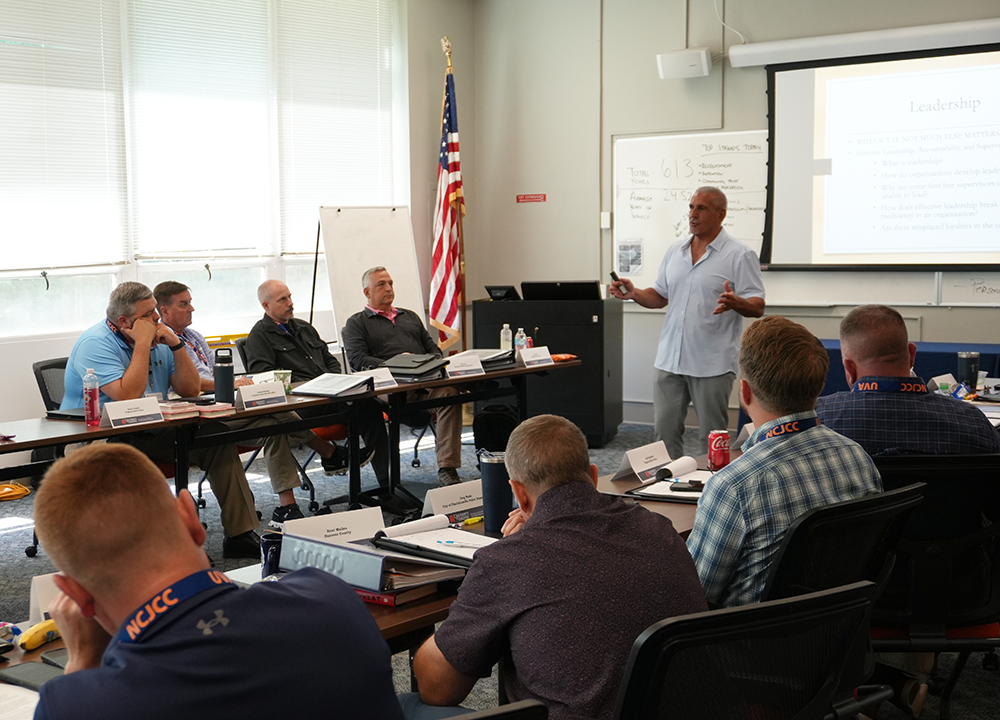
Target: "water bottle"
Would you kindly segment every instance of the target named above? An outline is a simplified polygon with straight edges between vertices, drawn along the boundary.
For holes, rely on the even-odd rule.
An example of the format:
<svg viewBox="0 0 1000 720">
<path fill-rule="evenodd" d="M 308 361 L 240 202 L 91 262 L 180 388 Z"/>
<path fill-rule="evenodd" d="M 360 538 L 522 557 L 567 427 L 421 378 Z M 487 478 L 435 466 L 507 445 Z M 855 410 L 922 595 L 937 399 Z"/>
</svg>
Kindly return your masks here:
<svg viewBox="0 0 1000 720">
<path fill-rule="evenodd" d="M 83 393 L 84 399 L 85 421 L 87 427 L 95 427 L 100 425 L 101 418 L 99 380 L 93 368 L 88 368 L 83 379 Z"/>
<path fill-rule="evenodd" d="M 218 348 L 215 352 L 214 381 L 215 401 L 219 403 L 234 403 L 234 373 L 232 348 Z"/>
<path fill-rule="evenodd" d="M 514 338 L 514 346 L 517 351 L 523 350 L 527 348 L 527 337 L 523 329 L 524 328 L 519 328 Z"/>
<path fill-rule="evenodd" d="M 512 349 L 512 333 L 509 324 L 505 323 L 500 334 L 500 350 L 507 350 Z"/>
</svg>

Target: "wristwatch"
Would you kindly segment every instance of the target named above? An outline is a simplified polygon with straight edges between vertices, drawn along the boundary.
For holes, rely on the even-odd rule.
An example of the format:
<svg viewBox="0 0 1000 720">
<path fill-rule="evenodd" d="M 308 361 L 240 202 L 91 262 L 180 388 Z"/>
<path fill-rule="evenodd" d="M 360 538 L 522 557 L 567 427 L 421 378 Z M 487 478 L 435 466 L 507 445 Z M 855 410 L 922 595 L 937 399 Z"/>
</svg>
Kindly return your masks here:
<svg viewBox="0 0 1000 720">
<path fill-rule="evenodd" d="M 172 346 L 168 346 L 171 351 L 174 352 L 184 347 L 185 343 L 183 341 L 179 341 L 176 345 Z"/>
</svg>

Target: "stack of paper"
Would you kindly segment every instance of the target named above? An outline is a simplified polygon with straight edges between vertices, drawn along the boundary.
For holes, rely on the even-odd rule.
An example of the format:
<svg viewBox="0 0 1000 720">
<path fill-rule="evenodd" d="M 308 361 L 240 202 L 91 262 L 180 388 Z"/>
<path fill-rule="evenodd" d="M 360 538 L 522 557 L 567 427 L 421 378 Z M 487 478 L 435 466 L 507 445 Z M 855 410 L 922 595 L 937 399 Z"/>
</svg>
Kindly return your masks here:
<svg viewBox="0 0 1000 720">
<path fill-rule="evenodd" d="M 164 420 L 174 420 L 199 416 L 199 407 L 190 402 L 181 401 L 159 402 L 159 408 Z"/>
</svg>

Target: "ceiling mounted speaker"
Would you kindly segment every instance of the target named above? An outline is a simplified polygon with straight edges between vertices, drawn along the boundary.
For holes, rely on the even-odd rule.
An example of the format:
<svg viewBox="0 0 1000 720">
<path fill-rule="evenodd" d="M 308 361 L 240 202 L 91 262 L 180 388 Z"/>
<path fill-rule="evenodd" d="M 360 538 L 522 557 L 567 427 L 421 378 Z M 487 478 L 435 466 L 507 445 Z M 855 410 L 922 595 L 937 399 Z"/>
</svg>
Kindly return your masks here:
<svg viewBox="0 0 1000 720">
<path fill-rule="evenodd" d="M 657 62 L 660 79 L 672 79 L 709 76 L 712 65 L 711 53 L 707 47 L 696 47 L 657 55 Z"/>
</svg>

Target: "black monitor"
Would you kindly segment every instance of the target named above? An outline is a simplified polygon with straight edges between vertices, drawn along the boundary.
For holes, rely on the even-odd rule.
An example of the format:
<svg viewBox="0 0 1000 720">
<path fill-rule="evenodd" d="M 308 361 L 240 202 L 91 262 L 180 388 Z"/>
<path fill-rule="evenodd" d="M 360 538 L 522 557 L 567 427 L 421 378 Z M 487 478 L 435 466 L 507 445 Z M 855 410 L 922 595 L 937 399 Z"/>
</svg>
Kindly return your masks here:
<svg viewBox="0 0 1000 720">
<path fill-rule="evenodd" d="M 593 281 L 535 282 L 521 282 L 522 297 L 526 300 L 601 300 L 600 281 Z"/>
<path fill-rule="evenodd" d="M 490 297 L 493 301 L 520 300 L 520 297 L 515 287 L 511 285 L 499 286 L 494 286 L 486 285 L 486 289 Z"/>
</svg>

